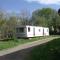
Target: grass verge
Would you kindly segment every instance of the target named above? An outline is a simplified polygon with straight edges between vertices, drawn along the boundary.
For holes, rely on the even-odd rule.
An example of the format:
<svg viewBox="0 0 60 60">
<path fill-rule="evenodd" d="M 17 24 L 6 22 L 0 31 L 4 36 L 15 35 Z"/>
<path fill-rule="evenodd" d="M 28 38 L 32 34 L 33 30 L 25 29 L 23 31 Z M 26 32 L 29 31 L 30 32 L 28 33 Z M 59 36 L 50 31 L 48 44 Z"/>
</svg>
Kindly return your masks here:
<svg viewBox="0 0 60 60">
<path fill-rule="evenodd" d="M 47 36 L 46 37 L 35 37 L 31 39 L 22 39 L 10 40 L 4 41 L 0 41 L 0 50 L 1 50 L 14 47 L 18 45 L 26 43 L 35 41 L 47 38 Z M 48 37 L 52 37 L 50 36 L 48 36 Z"/>
<path fill-rule="evenodd" d="M 27 60 L 60 60 L 60 38 L 56 39 L 55 39 L 47 43 L 41 45 L 33 48 L 30 52 L 29 55 L 29 59 Z"/>
</svg>

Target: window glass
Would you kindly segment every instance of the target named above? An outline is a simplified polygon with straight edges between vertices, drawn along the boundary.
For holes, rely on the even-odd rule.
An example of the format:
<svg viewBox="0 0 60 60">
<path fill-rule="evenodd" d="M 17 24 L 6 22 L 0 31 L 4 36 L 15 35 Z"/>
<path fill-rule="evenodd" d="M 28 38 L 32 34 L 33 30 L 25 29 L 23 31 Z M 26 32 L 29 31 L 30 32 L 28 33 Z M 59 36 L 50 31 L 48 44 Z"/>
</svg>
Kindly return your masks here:
<svg viewBox="0 0 60 60">
<path fill-rule="evenodd" d="M 40 28 L 39 31 L 40 33 Z"/>
<path fill-rule="evenodd" d="M 24 28 L 19 28 L 19 32 L 24 32 Z"/>
<path fill-rule="evenodd" d="M 20 27 L 22 28 L 17 28 L 17 32 L 24 32 L 24 28 Z"/>
<path fill-rule="evenodd" d="M 30 27 L 28 27 L 28 32 L 30 32 Z"/>
<path fill-rule="evenodd" d="M 19 30 L 20 29 L 16 28 L 16 32 L 19 32 Z"/>
</svg>

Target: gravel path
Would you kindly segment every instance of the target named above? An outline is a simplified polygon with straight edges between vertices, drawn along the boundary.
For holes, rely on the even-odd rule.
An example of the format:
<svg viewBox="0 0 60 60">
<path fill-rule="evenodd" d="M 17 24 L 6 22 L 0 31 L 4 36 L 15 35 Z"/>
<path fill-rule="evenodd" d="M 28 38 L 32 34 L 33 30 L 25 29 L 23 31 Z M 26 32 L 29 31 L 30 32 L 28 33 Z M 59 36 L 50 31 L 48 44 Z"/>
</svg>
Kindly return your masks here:
<svg viewBox="0 0 60 60">
<path fill-rule="evenodd" d="M 6 56 L 5 55 L 13 53 L 19 51 L 30 48 L 36 46 L 37 46 L 44 43 L 48 42 L 54 39 L 58 38 L 60 37 L 49 37 L 51 38 L 47 38 L 40 40 L 32 42 L 31 42 L 17 46 L 13 48 L 10 48 L 6 50 L 0 51 L 0 57 L 2 56 Z"/>
</svg>

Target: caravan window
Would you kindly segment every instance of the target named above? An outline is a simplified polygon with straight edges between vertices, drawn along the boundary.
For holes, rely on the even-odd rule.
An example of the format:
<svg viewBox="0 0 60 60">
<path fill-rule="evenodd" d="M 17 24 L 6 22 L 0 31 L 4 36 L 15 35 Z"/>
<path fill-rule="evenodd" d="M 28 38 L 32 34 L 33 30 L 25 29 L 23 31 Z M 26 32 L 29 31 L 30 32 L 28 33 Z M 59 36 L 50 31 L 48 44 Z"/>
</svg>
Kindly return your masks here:
<svg viewBox="0 0 60 60">
<path fill-rule="evenodd" d="M 40 28 L 39 31 L 40 33 Z"/>
<path fill-rule="evenodd" d="M 28 32 L 30 32 L 30 27 L 28 27 Z"/>
<path fill-rule="evenodd" d="M 24 28 L 22 27 L 18 28 L 17 29 L 18 34 L 20 31 L 21 33 L 24 32 Z"/>
<path fill-rule="evenodd" d="M 19 32 L 24 32 L 24 28 L 20 27 L 22 28 L 19 28 Z"/>
</svg>

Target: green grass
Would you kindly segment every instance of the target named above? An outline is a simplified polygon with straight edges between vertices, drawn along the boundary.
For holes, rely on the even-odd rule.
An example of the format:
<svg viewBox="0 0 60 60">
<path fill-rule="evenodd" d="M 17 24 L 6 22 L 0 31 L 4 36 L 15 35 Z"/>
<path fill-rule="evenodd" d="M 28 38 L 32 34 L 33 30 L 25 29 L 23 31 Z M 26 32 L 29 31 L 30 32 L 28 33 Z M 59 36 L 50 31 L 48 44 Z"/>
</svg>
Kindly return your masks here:
<svg viewBox="0 0 60 60">
<path fill-rule="evenodd" d="M 44 37 L 35 37 L 31 39 L 22 39 L 10 40 L 4 41 L 0 41 L 0 50 L 11 48 L 19 45 L 22 44 L 35 41 L 47 38 L 48 37 L 48 38 L 52 37 L 56 37 L 54 36 L 46 36 Z"/>
<path fill-rule="evenodd" d="M 56 39 L 55 39 L 50 42 L 43 44 L 39 46 L 35 47 L 30 51 L 28 60 L 60 60 L 60 38 Z"/>
<path fill-rule="evenodd" d="M 31 39 L 22 39 L 10 40 L 4 41 L 0 41 L 0 50 L 1 50 L 14 47 L 18 45 L 26 43 L 35 41 L 47 38 L 48 37 L 35 37 Z M 49 35 L 49 37 L 50 37 L 50 36 Z"/>
</svg>

